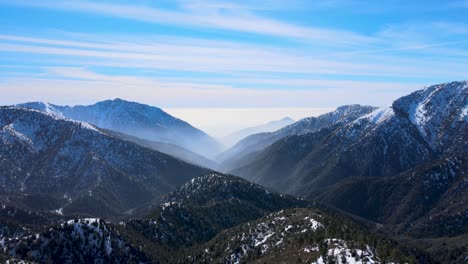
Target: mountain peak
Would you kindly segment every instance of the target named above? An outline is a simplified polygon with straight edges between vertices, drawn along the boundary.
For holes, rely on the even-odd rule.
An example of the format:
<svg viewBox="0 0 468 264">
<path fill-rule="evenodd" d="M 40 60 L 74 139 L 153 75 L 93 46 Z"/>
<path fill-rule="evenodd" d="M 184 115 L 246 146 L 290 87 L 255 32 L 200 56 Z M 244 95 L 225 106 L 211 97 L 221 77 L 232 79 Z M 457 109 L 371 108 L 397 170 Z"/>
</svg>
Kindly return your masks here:
<svg viewBox="0 0 468 264">
<path fill-rule="evenodd" d="M 292 118 L 288 117 L 284 117 L 284 118 L 279 121 L 294 121 Z"/>
<path fill-rule="evenodd" d="M 238 201 L 242 200 L 251 203 L 255 203 L 264 208 L 269 208 L 273 202 L 278 205 L 283 204 L 306 205 L 305 201 L 290 196 L 268 191 L 259 185 L 250 182 L 239 177 L 217 173 L 211 173 L 198 177 L 194 178 L 183 185 L 176 191 L 168 195 L 164 200 L 168 202 L 175 202 L 187 204 L 196 204 L 201 205 L 216 204 L 225 201 L 234 200 Z"/>
<path fill-rule="evenodd" d="M 103 101 L 100 101 L 94 104 L 108 103 L 121 104 L 128 105 L 130 105 L 135 104 L 133 105 L 138 105 L 151 108 L 155 108 L 160 109 L 160 108 L 146 104 L 137 102 L 124 99 L 120 98 L 116 98 L 112 99 L 108 99 Z"/>
</svg>

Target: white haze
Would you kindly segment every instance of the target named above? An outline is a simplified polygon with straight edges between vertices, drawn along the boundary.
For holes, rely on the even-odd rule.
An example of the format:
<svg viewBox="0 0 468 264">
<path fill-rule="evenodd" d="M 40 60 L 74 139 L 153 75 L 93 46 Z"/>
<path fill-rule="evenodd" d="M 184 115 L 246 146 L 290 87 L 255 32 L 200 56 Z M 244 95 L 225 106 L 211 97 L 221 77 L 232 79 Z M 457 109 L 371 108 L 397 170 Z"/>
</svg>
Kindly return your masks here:
<svg viewBox="0 0 468 264">
<path fill-rule="evenodd" d="M 255 126 L 262 125 L 271 121 L 278 120 L 288 116 L 296 121 L 305 117 L 316 116 L 334 110 L 334 108 L 164 108 L 163 110 L 174 116 L 186 121 L 216 138 L 221 138 L 232 133 L 245 128 Z"/>
</svg>

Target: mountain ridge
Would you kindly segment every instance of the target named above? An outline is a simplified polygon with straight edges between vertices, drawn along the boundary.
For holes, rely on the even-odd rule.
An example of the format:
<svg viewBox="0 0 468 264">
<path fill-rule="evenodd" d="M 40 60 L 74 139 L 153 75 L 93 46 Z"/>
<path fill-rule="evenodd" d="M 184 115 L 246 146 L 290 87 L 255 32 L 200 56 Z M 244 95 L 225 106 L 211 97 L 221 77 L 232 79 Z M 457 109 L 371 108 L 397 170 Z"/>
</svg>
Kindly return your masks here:
<svg viewBox="0 0 468 264">
<path fill-rule="evenodd" d="M 305 134 L 336 123 L 340 123 L 350 119 L 354 119 L 370 112 L 376 108 L 371 106 L 351 105 L 339 106 L 335 111 L 334 111 L 315 117 L 311 117 L 305 118 L 283 128 L 273 132 L 256 134 L 249 136 L 239 142 L 231 148 L 217 156 L 217 160 L 221 165 L 221 169 L 228 172 L 235 168 L 237 162 L 241 160 L 250 153 L 258 152 L 263 150 L 275 142 L 284 137 L 299 134 Z"/>
<path fill-rule="evenodd" d="M 107 100 L 98 102 L 92 105 L 60 106 L 42 102 L 32 102 L 15 105 L 21 107 L 32 108 L 60 116 L 93 124 L 99 127 L 113 130 L 134 136 L 150 140 L 161 141 L 181 146 L 190 150 L 208 157 L 214 156 L 220 149 L 219 144 L 212 138 L 204 132 L 194 127 L 185 121 L 170 115 L 159 108 L 135 102 L 127 101 L 118 98 L 113 100 Z"/>
<path fill-rule="evenodd" d="M 116 216 L 140 203 L 169 192 L 179 184 L 209 171 L 164 154 L 108 134 L 103 130 L 86 123 L 64 118 L 37 110 L 13 107 L 0 107 L 0 165 L 1 169 L 0 187 L 2 194 L 10 195 L 25 194 L 47 194 L 49 199 L 60 204 L 60 208 L 49 208 L 49 210 L 62 209 L 65 213 L 80 212 L 100 216 Z"/>
</svg>

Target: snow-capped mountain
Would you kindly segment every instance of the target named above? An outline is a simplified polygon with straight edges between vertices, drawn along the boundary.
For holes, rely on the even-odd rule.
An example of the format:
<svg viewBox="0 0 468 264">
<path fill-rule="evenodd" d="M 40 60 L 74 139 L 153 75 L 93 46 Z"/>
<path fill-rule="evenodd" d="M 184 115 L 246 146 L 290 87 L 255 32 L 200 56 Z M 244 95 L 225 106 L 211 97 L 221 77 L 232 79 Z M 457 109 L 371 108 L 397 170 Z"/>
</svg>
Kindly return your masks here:
<svg viewBox="0 0 468 264">
<path fill-rule="evenodd" d="M 33 102 L 16 105 L 20 107 L 32 108 L 59 116 L 90 123 L 98 127 L 113 130 L 148 140 L 165 142 L 181 146 L 206 157 L 212 157 L 220 151 L 220 146 L 215 140 L 205 133 L 186 122 L 170 115 L 159 108 L 139 103 L 127 101 L 120 99 L 102 101 L 92 105 L 84 106 L 62 106 L 41 102 Z"/>
<path fill-rule="evenodd" d="M 242 129 L 220 139 L 221 142 L 227 147 L 232 147 L 236 143 L 245 138 L 251 135 L 260 133 L 273 132 L 293 123 L 294 123 L 294 120 L 288 117 L 278 120 L 272 121 L 262 125 Z"/>
<path fill-rule="evenodd" d="M 431 216 L 439 215 L 438 219 L 445 219 L 447 224 L 453 228 L 454 235 L 464 231 L 458 228 L 468 221 L 463 212 L 456 210 L 451 214 L 442 209 L 438 204 L 458 204 L 457 208 L 464 208 L 464 199 L 459 198 L 467 193 L 466 178 L 468 172 L 464 164 L 468 151 L 468 125 L 466 117 L 466 109 L 468 105 L 468 82 L 454 82 L 431 86 L 396 100 L 391 107 L 380 108 L 351 121 L 326 127 L 311 133 L 284 137 L 256 155 L 252 162 L 243 164 L 231 172 L 279 191 L 325 201 L 350 212 L 382 223 L 395 224 L 412 223 L 427 214 Z M 443 233 L 434 228 L 425 234 L 439 235 Z M 414 224 L 410 232 L 423 234 Z M 460 213 L 460 217 L 452 215 Z"/>
<path fill-rule="evenodd" d="M 251 135 L 239 142 L 231 148 L 219 155 L 217 159 L 221 164 L 221 168 L 226 171 L 229 171 L 240 166 L 243 162 L 251 160 L 252 156 L 255 156 L 254 153 L 261 151 L 268 147 L 276 141 L 287 136 L 305 134 L 336 124 L 342 124 L 358 118 L 375 110 L 376 107 L 356 105 L 348 105 L 339 107 L 334 111 L 315 117 L 310 117 L 302 119 L 294 123 L 276 131 L 268 133 L 262 133 Z"/>
<path fill-rule="evenodd" d="M 175 187 L 190 179 L 208 171 L 164 154 L 110 135 L 103 130 L 84 122 L 67 119 L 40 111 L 25 108 L 9 107 L 0 107 L 0 193 L 17 196 L 14 201 L 18 203 L 22 201 L 36 209 L 41 206 L 46 207 L 40 209 L 57 210 L 61 213 L 84 213 L 100 216 L 115 216 L 154 198 L 172 191 Z M 38 199 L 28 199 L 32 195 Z M 54 205 L 57 208 L 47 208 Z"/>
<path fill-rule="evenodd" d="M 355 119 L 351 119 L 336 123 L 332 122 L 315 132 L 281 138 L 269 147 L 257 154 L 254 159 L 243 163 L 237 163 L 238 169 L 233 170 L 234 174 L 241 175 L 258 183 L 292 193 L 303 194 L 312 189 L 334 184 L 344 178 L 352 176 L 390 176 L 437 158 L 455 149 L 467 151 L 467 124 L 464 112 L 468 102 L 467 95 L 468 87 L 465 81 L 432 86 L 396 100 L 392 106 L 376 109 Z M 416 108 L 425 110 L 419 114 L 414 114 Z M 415 115 L 425 116 L 416 120 Z M 283 129 L 290 129 L 294 124 Z"/>
</svg>

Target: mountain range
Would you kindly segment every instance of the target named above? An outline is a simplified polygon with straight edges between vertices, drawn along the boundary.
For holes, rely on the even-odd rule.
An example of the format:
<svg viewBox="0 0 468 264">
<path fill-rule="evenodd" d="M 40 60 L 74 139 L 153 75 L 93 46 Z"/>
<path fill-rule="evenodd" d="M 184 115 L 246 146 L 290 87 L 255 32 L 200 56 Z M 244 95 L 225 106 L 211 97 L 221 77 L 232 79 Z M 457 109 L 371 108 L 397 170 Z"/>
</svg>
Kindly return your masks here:
<svg viewBox="0 0 468 264">
<path fill-rule="evenodd" d="M 59 116 L 90 123 L 101 128 L 113 130 L 144 139 L 168 143 L 180 146 L 194 152 L 210 158 L 217 154 L 221 149 L 220 144 L 215 140 L 205 133 L 182 120 L 174 117 L 165 112 L 161 109 L 156 107 L 120 99 L 113 99 L 99 102 L 95 104 L 86 106 L 62 106 L 41 102 L 33 102 L 16 105 L 18 107 L 32 108 Z"/>
<path fill-rule="evenodd" d="M 316 117 L 312 117 L 306 118 L 273 132 L 254 134 L 243 139 L 229 149 L 217 156 L 217 160 L 221 163 L 221 170 L 228 171 L 240 166 L 237 164 L 242 164 L 242 160 L 250 160 L 250 156 L 256 156 L 256 154 L 278 140 L 287 136 L 292 135 L 304 134 L 318 130 L 336 123 L 343 123 L 348 120 L 352 120 L 359 116 L 370 112 L 375 109 L 375 107 L 355 105 L 349 105 L 345 106 L 339 107 L 333 112 Z"/>
<path fill-rule="evenodd" d="M 399 98 L 387 107 L 347 105 L 322 115 L 303 119 L 274 131 L 249 135 L 221 154 L 219 144 L 205 133 L 155 107 L 115 99 L 88 106 L 60 106 L 39 102 L 0 107 L 0 249 L 0 261 L 20 262 L 95 263 L 434 263 L 464 263 L 468 254 L 468 126 L 468 81 L 433 85 Z"/>
</svg>

